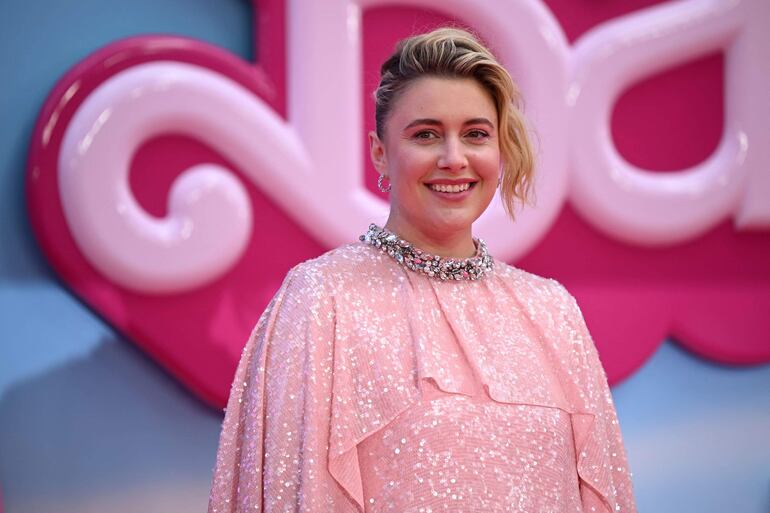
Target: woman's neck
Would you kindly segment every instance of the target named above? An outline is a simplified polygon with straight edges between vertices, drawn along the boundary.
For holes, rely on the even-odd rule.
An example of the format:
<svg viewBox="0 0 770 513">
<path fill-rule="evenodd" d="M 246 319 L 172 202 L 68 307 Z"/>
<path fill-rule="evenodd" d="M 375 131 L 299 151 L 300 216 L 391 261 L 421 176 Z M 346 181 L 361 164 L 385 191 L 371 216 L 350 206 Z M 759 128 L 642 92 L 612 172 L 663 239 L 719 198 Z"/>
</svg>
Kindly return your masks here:
<svg viewBox="0 0 770 513">
<path fill-rule="evenodd" d="M 466 230 L 444 233 L 426 233 L 407 223 L 400 222 L 391 216 L 384 227 L 423 251 L 444 257 L 455 258 L 469 258 L 474 256 L 476 252 L 476 247 L 473 241 L 470 225 Z"/>
</svg>

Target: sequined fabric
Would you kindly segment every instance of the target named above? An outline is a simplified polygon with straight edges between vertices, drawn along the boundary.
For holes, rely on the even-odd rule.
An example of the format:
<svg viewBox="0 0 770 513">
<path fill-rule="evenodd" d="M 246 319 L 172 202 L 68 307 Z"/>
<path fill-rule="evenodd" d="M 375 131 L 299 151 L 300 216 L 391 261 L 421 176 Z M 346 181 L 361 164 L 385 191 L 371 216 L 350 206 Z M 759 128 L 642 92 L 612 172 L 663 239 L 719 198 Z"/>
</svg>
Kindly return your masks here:
<svg viewBox="0 0 770 513">
<path fill-rule="evenodd" d="M 497 403 L 480 390 L 473 396 L 443 393 L 428 379 L 421 383 L 424 389 L 420 403 L 402 413 L 382 430 L 367 438 L 358 445 L 366 512 L 430 512 L 453 511 L 499 512 L 582 512 L 570 419 L 567 413 L 557 408 Z"/>
<path fill-rule="evenodd" d="M 557 282 L 496 261 L 493 272 L 478 281 L 440 281 L 406 269 L 377 249 L 360 242 L 340 247 L 292 269 L 249 337 L 236 373 L 223 425 L 209 504 L 209 512 L 262 511 L 266 512 L 463 511 L 550 512 L 635 512 L 633 492 L 617 419 L 605 375 L 575 299 Z"/>
</svg>

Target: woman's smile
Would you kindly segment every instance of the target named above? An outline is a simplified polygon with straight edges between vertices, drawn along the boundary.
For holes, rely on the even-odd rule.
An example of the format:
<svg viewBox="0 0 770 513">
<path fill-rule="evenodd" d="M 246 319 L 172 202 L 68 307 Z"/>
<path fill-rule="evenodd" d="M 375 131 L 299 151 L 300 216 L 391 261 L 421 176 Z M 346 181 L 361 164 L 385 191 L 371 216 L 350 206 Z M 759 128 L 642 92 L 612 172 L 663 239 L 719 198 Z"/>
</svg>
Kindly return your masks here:
<svg viewBox="0 0 770 513">
<path fill-rule="evenodd" d="M 470 195 L 473 188 L 477 182 L 473 181 L 474 182 L 466 182 L 459 184 L 451 185 L 436 183 L 426 184 L 426 186 L 440 198 L 446 201 L 462 201 Z"/>
</svg>

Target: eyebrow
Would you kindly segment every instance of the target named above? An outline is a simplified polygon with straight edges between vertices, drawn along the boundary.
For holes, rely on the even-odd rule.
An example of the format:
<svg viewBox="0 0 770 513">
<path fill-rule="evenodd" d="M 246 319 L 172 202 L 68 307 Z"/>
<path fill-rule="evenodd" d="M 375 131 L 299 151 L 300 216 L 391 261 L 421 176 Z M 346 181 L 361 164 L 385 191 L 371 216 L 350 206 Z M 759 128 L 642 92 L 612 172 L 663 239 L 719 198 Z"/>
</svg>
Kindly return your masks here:
<svg viewBox="0 0 770 513">
<path fill-rule="evenodd" d="M 409 123 L 403 130 L 407 130 L 414 127 L 419 125 L 440 126 L 443 124 L 438 120 L 430 118 L 418 118 Z M 465 125 L 470 125 L 481 124 L 486 125 L 493 129 L 494 125 L 491 121 L 486 118 L 482 117 L 469 119 L 462 124 Z"/>
</svg>

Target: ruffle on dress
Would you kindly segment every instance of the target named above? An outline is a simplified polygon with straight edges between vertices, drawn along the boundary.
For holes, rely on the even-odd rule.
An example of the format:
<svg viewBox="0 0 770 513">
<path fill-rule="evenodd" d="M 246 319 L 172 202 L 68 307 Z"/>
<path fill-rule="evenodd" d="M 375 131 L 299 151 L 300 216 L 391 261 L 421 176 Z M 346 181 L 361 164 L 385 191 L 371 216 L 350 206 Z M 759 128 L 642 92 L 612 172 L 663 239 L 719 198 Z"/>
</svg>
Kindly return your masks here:
<svg viewBox="0 0 770 513">
<path fill-rule="evenodd" d="M 492 274 L 479 281 L 442 282 L 405 270 L 375 248 L 359 243 L 345 246 L 294 268 L 259 322 L 247 344 L 236 375 L 224 423 L 208 511 L 273 511 L 294 503 L 294 511 L 365 511 L 357 446 L 420 401 L 420 380 L 431 380 L 444 393 L 473 395 L 480 382 L 489 398 L 501 403 L 559 408 L 570 415 L 583 510 L 587 512 L 636 511 L 620 430 L 604 372 L 576 301 L 558 282 L 533 275 L 498 261 Z"/>
</svg>

